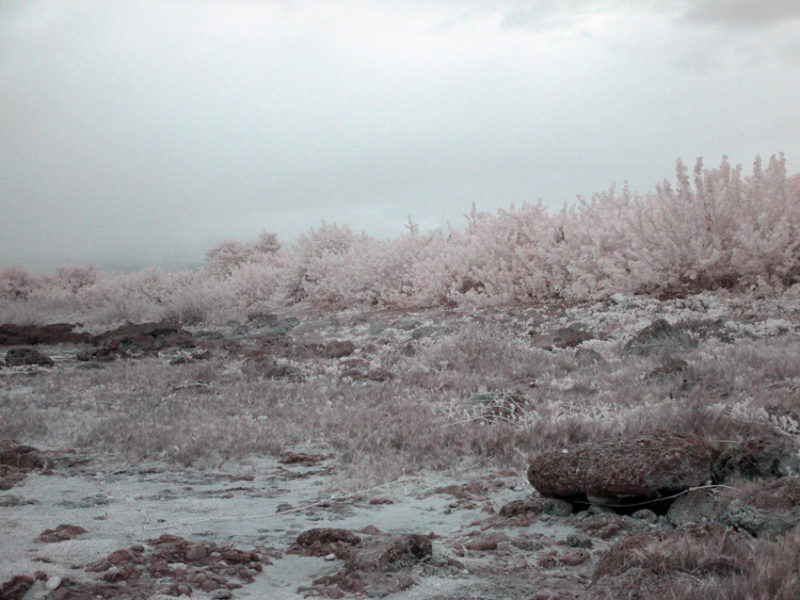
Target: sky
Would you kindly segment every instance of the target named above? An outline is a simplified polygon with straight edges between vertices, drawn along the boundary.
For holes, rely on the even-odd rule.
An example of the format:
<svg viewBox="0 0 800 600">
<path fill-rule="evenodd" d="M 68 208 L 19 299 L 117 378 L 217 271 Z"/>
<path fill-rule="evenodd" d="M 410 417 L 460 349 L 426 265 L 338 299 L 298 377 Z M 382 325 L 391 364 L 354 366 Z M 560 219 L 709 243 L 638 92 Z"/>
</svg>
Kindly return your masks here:
<svg viewBox="0 0 800 600">
<path fill-rule="evenodd" d="M 289 246 L 299 233 L 327 221 L 383 238 L 401 235 L 409 216 L 424 229 L 461 224 L 471 205 L 488 212 L 541 199 L 552 210 L 625 181 L 643 193 L 673 175 L 676 158 L 692 165 L 699 155 L 712 167 L 725 155 L 748 172 L 754 156 L 785 152 L 789 173 L 800 171 L 800 2 L 793 0 L 128 0 L 3 0 L 0 4 L 0 269 L 14 265 L 34 271 L 75 263 L 124 266 L 197 264 L 209 248 L 226 239 L 250 240 L 267 230 Z"/>
</svg>

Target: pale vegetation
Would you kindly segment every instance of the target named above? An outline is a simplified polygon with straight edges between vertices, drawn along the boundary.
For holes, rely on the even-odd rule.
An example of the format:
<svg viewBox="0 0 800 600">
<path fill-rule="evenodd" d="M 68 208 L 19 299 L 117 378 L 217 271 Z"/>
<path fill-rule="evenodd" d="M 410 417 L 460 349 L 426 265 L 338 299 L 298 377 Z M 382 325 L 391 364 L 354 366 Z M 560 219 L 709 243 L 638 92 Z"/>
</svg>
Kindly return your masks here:
<svg viewBox="0 0 800 600">
<path fill-rule="evenodd" d="M 665 182 L 645 196 L 624 188 L 619 192 L 613 188 L 552 214 L 540 204 L 525 204 L 492 214 L 470 210 L 465 229 L 452 228 L 423 232 L 410 220 L 406 235 L 387 241 L 356 233 L 349 226 L 325 224 L 306 232 L 292 245 L 282 249 L 274 234 L 264 233 L 254 242 L 227 241 L 209 250 L 203 269 L 171 272 L 150 268 L 134 273 L 106 274 L 90 266 L 62 268 L 52 275 L 38 277 L 13 267 L 0 273 L 0 321 L 27 322 L 73 317 L 89 323 L 165 318 L 187 322 L 225 320 L 254 310 L 368 308 L 412 308 L 461 305 L 499 305 L 558 299 L 571 303 L 604 299 L 616 293 L 676 296 L 722 288 L 768 295 L 783 292 L 800 282 L 800 174 L 787 178 L 784 156 L 772 156 L 765 169 L 757 157 L 749 177 L 723 159 L 719 167 L 706 170 L 698 159 L 692 177 L 679 160 L 675 185 Z"/>
</svg>

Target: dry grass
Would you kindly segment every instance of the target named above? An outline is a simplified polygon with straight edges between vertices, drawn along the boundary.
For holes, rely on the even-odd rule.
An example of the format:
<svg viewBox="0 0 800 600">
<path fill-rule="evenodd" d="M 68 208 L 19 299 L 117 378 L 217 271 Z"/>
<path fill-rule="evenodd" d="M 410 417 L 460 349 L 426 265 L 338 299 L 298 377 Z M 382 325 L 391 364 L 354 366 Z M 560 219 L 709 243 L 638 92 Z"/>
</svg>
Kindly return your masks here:
<svg viewBox="0 0 800 600">
<path fill-rule="evenodd" d="M 303 359 L 295 364 L 306 373 L 305 381 L 271 380 L 243 370 L 241 358 L 223 356 L 191 364 L 169 365 L 162 359 L 118 361 L 98 370 L 54 370 L 31 377 L 6 371 L 0 380 L 6 389 L 29 387 L 23 395 L 0 392 L 0 426 L 3 436 L 46 446 L 76 446 L 92 451 L 112 453 L 127 461 L 160 460 L 177 465 L 217 465 L 226 460 L 239 461 L 251 454 L 276 453 L 307 441 L 331 448 L 341 461 L 340 482 L 379 483 L 394 476 L 478 461 L 523 469 L 528 453 L 598 439 L 616 433 L 668 430 L 694 433 L 715 443 L 757 437 L 800 415 L 797 381 L 800 375 L 800 343 L 789 332 L 764 340 L 743 339 L 729 345 L 710 340 L 679 356 L 686 368 L 663 368 L 670 354 L 628 355 L 621 349 L 630 332 L 620 331 L 618 341 L 594 344 L 604 354 L 600 362 L 583 361 L 572 348 L 550 352 L 534 347 L 526 327 L 518 322 L 462 322 L 442 321 L 441 333 L 415 341 L 416 354 L 406 357 L 402 331 L 388 334 L 384 345 L 370 338 L 361 357 L 394 371 L 395 378 L 384 383 L 356 382 L 340 377 L 342 369 L 335 359 Z M 524 414 L 515 421 L 482 418 L 475 396 L 483 392 L 503 393 L 515 398 Z"/>
</svg>

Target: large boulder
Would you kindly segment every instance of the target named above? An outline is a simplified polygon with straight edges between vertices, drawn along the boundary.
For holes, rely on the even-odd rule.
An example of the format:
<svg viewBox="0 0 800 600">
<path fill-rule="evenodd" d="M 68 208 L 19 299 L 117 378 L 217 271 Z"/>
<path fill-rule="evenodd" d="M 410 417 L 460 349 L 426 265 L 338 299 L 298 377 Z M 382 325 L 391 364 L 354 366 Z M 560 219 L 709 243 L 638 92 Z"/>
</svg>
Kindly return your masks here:
<svg viewBox="0 0 800 600">
<path fill-rule="evenodd" d="M 543 453 L 533 459 L 527 473 L 530 482 L 542 496 L 550 497 L 573 498 L 582 496 L 607 498 L 654 497 L 705 484 L 710 479 L 715 453 L 710 444 L 694 436 L 662 431 L 632 436 L 621 436 L 580 446 Z"/>
</svg>

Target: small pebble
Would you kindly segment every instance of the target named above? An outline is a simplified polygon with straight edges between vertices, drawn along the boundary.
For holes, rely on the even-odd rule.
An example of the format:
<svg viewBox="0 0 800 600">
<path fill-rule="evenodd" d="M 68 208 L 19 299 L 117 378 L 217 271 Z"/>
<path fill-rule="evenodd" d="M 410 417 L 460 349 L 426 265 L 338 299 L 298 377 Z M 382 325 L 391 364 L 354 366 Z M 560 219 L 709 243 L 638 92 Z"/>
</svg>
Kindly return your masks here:
<svg viewBox="0 0 800 600">
<path fill-rule="evenodd" d="M 331 561 L 336 559 L 336 555 L 333 553 L 329 553 L 323 558 L 327 561 Z"/>
<path fill-rule="evenodd" d="M 46 583 L 46 587 L 48 591 L 54 591 L 60 586 L 62 582 L 62 578 L 58 576 L 53 576 L 48 579 Z"/>
</svg>

